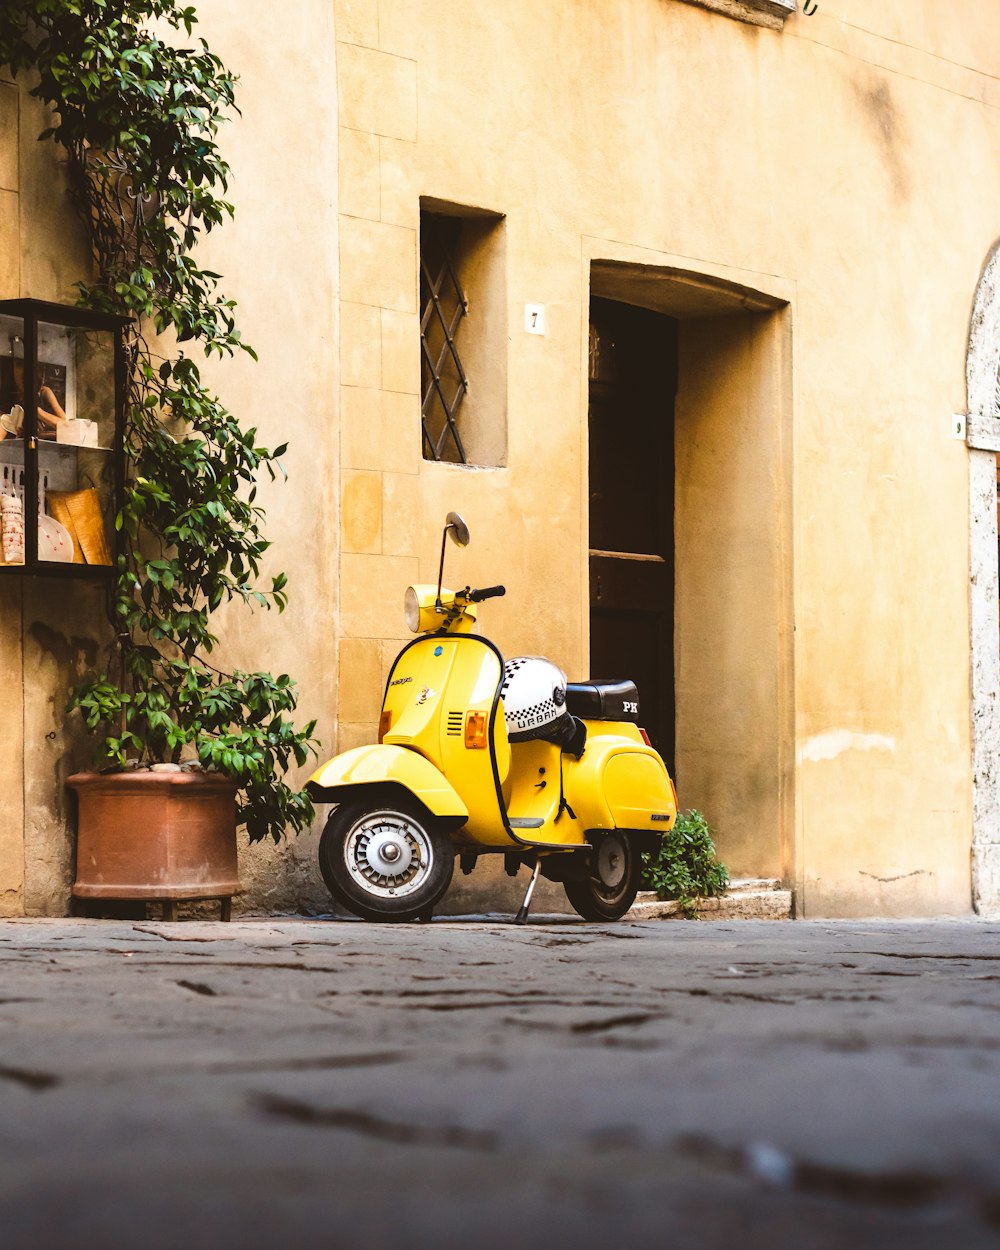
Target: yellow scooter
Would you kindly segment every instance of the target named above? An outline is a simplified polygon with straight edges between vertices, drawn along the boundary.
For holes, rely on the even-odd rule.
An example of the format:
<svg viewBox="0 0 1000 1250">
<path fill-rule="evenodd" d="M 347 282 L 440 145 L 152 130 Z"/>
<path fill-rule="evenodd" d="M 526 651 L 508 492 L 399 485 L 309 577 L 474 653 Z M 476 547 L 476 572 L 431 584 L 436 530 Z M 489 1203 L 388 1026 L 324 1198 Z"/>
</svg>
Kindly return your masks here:
<svg viewBox="0 0 1000 1250">
<path fill-rule="evenodd" d="M 469 542 L 469 528 L 457 513 L 449 513 L 443 536 L 438 584 L 409 586 L 404 602 L 407 626 L 419 636 L 401 650 L 389 675 L 376 743 L 339 754 L 316 771 L 307 786 L 315 801 L 336 804 L 321 838 L 318 863 L 333 898 L 356 916 L 375 921 L 428 920 L 451 881 L 456 853 L 464 872 L 471 872 L 480 855 L 502 853 L 511 876 L 524 864 L 534 870 L 517 920 L 524 923 L 539 873 L 562 884 L 574 909 L 587 920 L 616 921 L 630 909 L 638 889 L 642 851 L 652 849 L 677 818 L 676 792 L 663 762 L 638 725 L 639 701 L 632 681 L 568 683 L 558 667 L 536 656 L 505 660 L 493 642 L 472 633 L 479 602 L 505 594 L 504 586 L 453 591 L 441 587 L 447 536 L 463 547 Z"/>
</svg>

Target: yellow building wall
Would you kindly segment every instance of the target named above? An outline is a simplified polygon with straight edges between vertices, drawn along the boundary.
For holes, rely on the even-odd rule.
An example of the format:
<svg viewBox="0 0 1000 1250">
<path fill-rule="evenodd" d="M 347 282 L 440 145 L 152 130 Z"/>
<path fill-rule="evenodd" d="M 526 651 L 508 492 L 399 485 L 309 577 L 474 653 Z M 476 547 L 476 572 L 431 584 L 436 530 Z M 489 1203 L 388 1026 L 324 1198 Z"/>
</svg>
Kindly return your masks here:
<svg viewBox="0 0 1000 1250">
<path fill-rule="evenodd" d="M 0 584 L 0 642 L 7 645 L 0 645 L 0 683 L 8 692 L 6 727 L 0 738 L 0 775 L 15 780 L 8 802 L 0 806 L 0 916 L 20 914 L 23 909 L 24 855 L 23 838 L 24 812 L 21 782 L 23 775 L 23 711 L 20 583 Z M 0 293 L 15 294 L 19 289 L 20 245 L 18 225 L 20 188 L 18 127 L 19 95 L 17 87 L 7 78 L 0 76 Z"/>
<path fill-rule="evenodd" d="M 67 721 L 64 711 L 70 685 L 97 661 L 102 633 L 103 589 L 94 585 L 5 576 L 0 582 L 0 701 L 1 710 L 0 765 L 4 796 L 0 808 L 0 916 L 65 913 L 73 870 L 68 801 L 62 784 L 86 756 L 78 723 Z M 0 300 L 22 296 L 73 302 L 73 284 L 87 268 L 83 232 L 67 208 L 67 185 L 60 153 L 37 143 L 37 135 L 47 122 L 45 111 L 4 73 L 0 74 Z"/>
<path fill-rule="evenodd" d="M 400 631 L 391 624 L 406 580 L 433 577 L 442 514 L 455 507 L 471 522 L 474 545 L 449 565 L 463 582 L 507 581 L 511 594 L 484 614 L 484 626 L 506 652 L 549 653 L 574 677 L 586 676 L 588 642 L 585 337 L 591 263 L 608 259 L 714 277 L 786 303 L 774 375 L 788 384 L 756 409 L 737 350 L 713 380 L 707 344 L 678 404 L 717 386 L 701 419 L 717 453 L 686 447 L 679 419 L 679 494 L 707 564 L 724 557 L 728 572 L 700 586 L 690 557 L 678 575 L 678 746 L 682 804 L 696 798 L 718 828 L 720 849 L 738 871 L 776 871 L 795 884 L 803 914 L 918 914 L 968 911 L 970 826 L 967 451 L 948 436 L 950 413 L 963 410 L 968 315 L 980 267 L 997 232 L 997 85 L 986 57 L 1000 32 L 1000 15 L 983 3 L 962 12 L 939 0 L 873 6 L 854 0 L 765 31 L 675 0 L 569 3 L 339 0 L 337 15 L 341 155 L 343 612 L 341 645 L 342 747 L 372 739 L 378 701 L 370 676 L 385 669 Z M 474 471 L 423 462 L 418 441 L 417 248 L 421 196 L 504 214 L 508 263 L 507 467 Z M 545 304 L 549 331 L 543 339 L 521 333 L 524 303 Z M 711 675 L 720 642 L 728 646 L 725 697 Z M 690 345 L 713 329 L 698 316 L 681 324 Z M 725 513 L 722 528 L 709 521 L 712 500 Z M 726 389 L 739 409 L 725 418 Z"/>
<path fill-rule="evenodd" d="M 787 315 L 749 314 L 699 318 L 683 324 L 676 421 L 675 592 L 677 738 L 677 783 L 685 805 L 711 814 L 733 876 L 776 876 L 790 881 L 794 867 L 790 828 L 793 775 L 789 747 L 793 729 L 792 696 L 790 425 L 783 367 L 788 351 Z"/>
<path fill-rule="evenodd" d="M 202 374 L 246 425 L 257 425 L 266 444 L 291 443 L 284 464 L 288 481 L 262 482 L 259 498 L 267 512 L 266 535 L 275 540 L 261 575 L 288 570 L 292 597 L 286 613 L 225 610 L 218 615 L 222 664 L 290 673 L 299 683 L 299 721 L 317 718 L 317 733 L 332 750 L 337 712 L 336 646 L 339 545 L 336 67 L 330 7 L 313 2 L 282 18 L 280 40 L 262 42 L 260 34 L 273 20 L 273 5 L 250 0 L 238 10 L 209 0 L 199 7 L 201 33 L 241 79 L 240 114 L 219 136 L 232 170 L 237 222 L 212 234 L 198 255 L 205 267 L 223 272 L 222 289 L 238 301 L 240 327 L 261 358 L 206 363 Z M 63 784 L 68 775 L 92 764 L 93 743 L 64 711 L 71 685 L 106 662 L 107 626 L 102 587 L 87 583 L 4 577 L 0 583 L 0 676 L 3 680 L 4 729 L 0 735 L 0 771 L 7 782 L 0 811 L 0 914 L 66 914 L 73 870 L 72 816 Z M 18 84 L 0 78 L 0 299 L 24 296 L 73 303 L 75 282 L 91 273 L 83 233 L 68 198 L 58 149 L 36 140 L 49 119 L 28 93 L 30 78 Z M 241 846 L 242 907 L 259 910 L 318 910 L 329 906 L 316 866 L 317 831 L 281 845 Z M 321 138 L 312 146 L 302 138 L 314 130 Z"/>
<path fill-rule="evenodd" d="M 342 697 L 337 680 L 337 640 L 340 627 L 340 425 L 337 69 L 333 17 L 329 4 L 314 0 L 277 11 L 269 0 L 245 0 L 236 7 L 222 0 L 198 3 L 199 31 L 238 79 L 238 113 L 220 131 L 220 145 L 233 170 L 229 193 L 236 215 L 200 245 L 198 261 L 223 274 L 222 289 L 237 301 L 240 328 L 259 356 L 206 363 L 203 372 L 229 407 L 247 425 L 257 426 L 265 446 L 290 445 L 282 463 L 286 476 L 260 482 L 257 500 L 267 512 L 263 531 L 272 545 L 262 566 L 262 586 L 280 570 L 289 574 L 287 610 L 251 612 L 237 603 L 219 613 L 220 662 L 239 668 L 289 674 L 297 683 L 299 725 L 315 718 L 323 752 L 332 754 Z M 329 910 L 330 902 L 317 867 L 316 852 L 321 823 L 312 832 L 251 846 L 239 836 L 241 896 L 236 908 L 270 912 Z M 315 765 L 299 770 L 289 779 L 302 785 Z"/>
<path fill-rule="evenodd" d="M 328 753 L 374 739 L 383 679 L 403 635 L 403 587 L 436 576 L 442 519 L 453 508 L 470 522 L 473 545 L 447 557 L 453 581 L 508 584 L 508 598 L 484 605 L 483 628 L 507 654 L 549 654 L 575 679 L 588 676 L 587 308 L 592 288 L 676 315 L 682 352 L 676 431 L 678 777 L 682 805 L 703 807 L 735 872 L 775 872 L 794 885 L 803 915 L 935 914 L 968 912 L 970 827 L 968 451 L 949 436 L 950 413 L 965 411 L 964 366 L 973 290 L 1000 227 L 1000 85 L 990 71 L 1000 14 L 987 0 L 956 7 L 944 0 L 848 0 L 770 31 L 676 0 L 505 0 L 305 0 L 277 20 L 265 0 L 202 0 L 200 32 L 240 76 L 240 116 L 220 136 L 234 171 L 235 222 L 210 237 L 199 258 L 222 273 L 262 362 L 226 362 L 209 373 L 228 404 L 276 443 L 289 438 L 288 483 L 264 488 L 271 567 L 289 572 L 291 604 L 286 614 L 224 614 L 225 659 L 293 674 Z M 6 579 L 0 588 L 0 666 L 24 692 L 12 713 L 26 728 L 0 736 L 0 768 L 24 779 L 23 796 L 0 808 L 0 910 L 65 910 L 71 861 L 61 777 L 88 759 L 60 712 L 67 684 L 101 634 L 100 612 L 82 587 L 70 614 L 45 589 Z M 483 394 L 506 424 L 500 468 L 432 464 L 421 457 L 418 238 L 421 200 L 486 211 L 503 219 L 507 361 Z M 58 159 L 34 138 L 45 122 L 24 92 L 0 82 L 0 295 L 67 299 L 87 265 L 79 230 L 60 190 Z M 254 847 L 242 857 L 248 905 L 268 909 L 326 906 L 314 861 L 315 833 L 277 851 Z M 547 334 L 524 333 L 524 304 L 545 305 Z"/>
</svg>

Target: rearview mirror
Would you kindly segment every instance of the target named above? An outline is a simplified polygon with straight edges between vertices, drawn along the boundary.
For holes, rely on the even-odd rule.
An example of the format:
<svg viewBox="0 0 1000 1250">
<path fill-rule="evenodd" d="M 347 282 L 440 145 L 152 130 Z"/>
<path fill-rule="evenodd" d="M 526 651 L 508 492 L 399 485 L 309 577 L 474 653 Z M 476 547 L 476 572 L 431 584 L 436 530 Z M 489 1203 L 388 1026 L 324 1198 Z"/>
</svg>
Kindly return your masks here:
<svg viewBox="0 0 1000 1250">
<path fill-rule="evenodd" d="M 471 535 L 467 524 L 459 513 L 449 512 L 446 519 L 446 528 L 455 544 L 461 547 L 469 545 Z"/>
<path fill-rule="evenodd" d="M 467 546 L 470 540 L 470 532 L 468 526 L 462 517 L 457 512 L 448 512 L 442 538 L 436 605 L 438 612 L 442 611 L 441 595 L 446 538 L 449 534 L 455 544 L 461 547 Z"/>
</svg>

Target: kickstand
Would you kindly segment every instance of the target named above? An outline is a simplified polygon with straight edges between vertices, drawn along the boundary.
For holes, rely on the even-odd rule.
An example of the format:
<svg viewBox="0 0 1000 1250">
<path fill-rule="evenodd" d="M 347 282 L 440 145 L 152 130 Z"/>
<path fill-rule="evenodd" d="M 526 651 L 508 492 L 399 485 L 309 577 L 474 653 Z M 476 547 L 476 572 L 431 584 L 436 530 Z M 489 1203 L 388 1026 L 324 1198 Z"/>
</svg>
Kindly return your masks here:
<svg viewBox="0 0 1000 1250">
<path fill-rule="evenodd" d="M 526 923 L 533 893 L 540 872 L 541 862 L 537 860 L 523 900 L 513 923 L 522 924 Z"/>
</svg>

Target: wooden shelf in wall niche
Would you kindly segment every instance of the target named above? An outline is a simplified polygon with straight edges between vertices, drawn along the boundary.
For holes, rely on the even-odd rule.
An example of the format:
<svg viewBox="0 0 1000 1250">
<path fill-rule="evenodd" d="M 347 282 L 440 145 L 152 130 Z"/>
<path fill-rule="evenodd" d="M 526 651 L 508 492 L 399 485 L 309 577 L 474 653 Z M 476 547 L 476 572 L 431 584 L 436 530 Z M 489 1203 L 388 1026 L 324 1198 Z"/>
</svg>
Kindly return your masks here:
<svg viewBox="0 0 1000 1250">
<path fill-rule="evenodd" d="M 104 458 L 113 453 L 113 449 L 105 447 L 83 446 L 72 444 L 62 444 L 47 440 L 38 440 L 37 444 L 39 471 L 50 475 L 50 488 L 62 490 L 75 489 L 79 483 L 79 469 L 81 464 L 86 465 L 88 458 L 97 463 L 103 463 Z M 23 467 L 25 462 L 24 438 L 7 438 L 0 442 L 0 464 L 13 465 Z"/>
<path fill-rule="evenodd" d="M 60 444 L 41 439 L 38 443 L 38 461 L 40 474 L 47 478 L 47 489 L 61 491 L 75 490 L 87 485 L 97 486 L 97 477 L 107 466 L 107 457 L 112 454 L 111 449 L 99 447 L 87 447 L 71 444 Z"/>
<path fill-rule="evenodd" d="M 0 301 L 0 322 L 21 341 L 20 368 L 7 368 L 1 381 L 3 411 L 12 412 L 17 404 L 23 409 L 23 437 L 0 440 L 0 486 L 20 501 L 20 517 L 24 522 L 24 558 L 21 564 L 0 564 L 0 574 L 106 580 L 114 575 L 114 562 L 122 540 L 112 521 L 122 506 L 125 478 L 125 410 L 128 374 L 125 339 L 130 320 L 122 316 L 27 298 Z M 49 385 L 60 409 L 82 424 L 57 427 L 62 436 L 99 434 L 110 446 L 84 446 L 41 435 L 55 432 L 43 424 L 38 402 Z M 16 538 L 18 508 L 7 505 L 9 554 L 19 554 Z"/>
<path fill-rule="evenodd" d="M 40 440 L 36 443 L 39 505 L 44 504 L 45 514 L 69 530 L 80 559 L 67 562 L 38 558 L 34 563 L 6 562 L 0 546 L 0 575 L 31 576 L 78 579 L 107 579 L 114 573 L 114 556 L 107 499 L 98 505 L 100 516 L 92 515 L 94 500 L 100 498 L 97 487 L 107 475 L 113 449 L 57 443 L 49 440 Z M 7 438 L 0 442 L 0 490 L 7 492 L 13 487 L 23 501 L 25 497 L 25 439 Z M 67 504 L 57 506 L 56 497 L 74 495 L 90 496 L 81 518 L 72 513 L 65 515 Z M 95 559 L 95 551 L 100 558 L 110 557 L 107 562 L 91 563 L 87 558 Z M 94 533 L 98 527 L 103 534 L 103 546 Z"/>
</svg>

